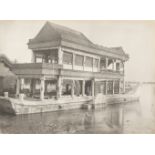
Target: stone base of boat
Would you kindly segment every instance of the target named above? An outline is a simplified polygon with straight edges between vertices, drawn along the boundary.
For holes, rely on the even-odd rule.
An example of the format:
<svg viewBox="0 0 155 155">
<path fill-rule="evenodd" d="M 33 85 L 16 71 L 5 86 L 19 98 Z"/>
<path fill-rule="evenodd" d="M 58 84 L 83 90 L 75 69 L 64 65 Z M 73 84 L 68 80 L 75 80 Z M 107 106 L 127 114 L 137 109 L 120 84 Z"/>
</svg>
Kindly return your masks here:
<svg viewBox="0 0 155 155">
<path fill-rule="evenodd" d="M 100 95 L 94 98 L 90 97 L 86 97 L 66 98 L 62 98 L 58 100 L 51 99 L 47 99 L 42 101 L 36 100 L 21 100 L 12 98 L 8 98 L 0 97 L 0 111 L 8 113 L 17 115 L 20 114 L 39 113 L 57 111 L 61 110 L 78 109 L 82 108 L 85 109 L 94 109 L 103 108 L 109 104 L 123 103 L 134 102 L 138 101 L 139 99 L 138 97 L 126 95 L 118 95 L 106 96 Z"/>
<path fill-rule="evenodd" d="M 47 112 L 63 110 L 75 109 L 79 109 L 82 108 L 82 105 L 88 103 L 86 102 L 90 102 L 92 99 L 92 97 L 74 98 L 64 98 L 57 100 L 51 99 L 47 99 L 42 101 L 36 100 L 37 101 L 31 100 L 22 100 L 12 98 L 8 98 L 0 97 L 0 111 L 16 115 L 21 114 L 38 113 Z"/>
</svg>

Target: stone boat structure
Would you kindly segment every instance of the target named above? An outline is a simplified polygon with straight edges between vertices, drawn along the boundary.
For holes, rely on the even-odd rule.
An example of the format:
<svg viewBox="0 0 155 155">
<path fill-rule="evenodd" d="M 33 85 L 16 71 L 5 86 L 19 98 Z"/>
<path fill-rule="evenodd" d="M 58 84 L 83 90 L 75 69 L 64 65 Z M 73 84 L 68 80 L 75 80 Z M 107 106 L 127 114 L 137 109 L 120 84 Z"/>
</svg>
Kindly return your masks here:
<svg viewBox="0 0 155 155">
<path fill-rule="evenodd" d="M 116 47 L 110 48 L 94 44 L 82 33 L 47 21 L 44 26 L 36 36 L 28 41 L 28 48 L 32 50 L 32 63 L 21 63 L 13 64 L 11 69 L 17 77 L 16 88 L 16 98 L 9 98 L 6 96 L 0 98 L 0 108 L 5 111 L 9 111 L 12 113 L 19 114 L 43 112 L 69 109 L 85 107 L 85 105 L 98 105 L 102 103 L 110 103 L 108 100 L 115 98 L 114 102 L 125 101 L 124 97 L 134 100 L 132 97 L 121 95 L 125 93 L 125 83 L 124 79 L 125 73 L 124 69 L 125 63 L 129 58 L 128 53 L 127 55 L 121 47 Z M 102 96 L 103 100 L 97 99 Z"/>
</svg>

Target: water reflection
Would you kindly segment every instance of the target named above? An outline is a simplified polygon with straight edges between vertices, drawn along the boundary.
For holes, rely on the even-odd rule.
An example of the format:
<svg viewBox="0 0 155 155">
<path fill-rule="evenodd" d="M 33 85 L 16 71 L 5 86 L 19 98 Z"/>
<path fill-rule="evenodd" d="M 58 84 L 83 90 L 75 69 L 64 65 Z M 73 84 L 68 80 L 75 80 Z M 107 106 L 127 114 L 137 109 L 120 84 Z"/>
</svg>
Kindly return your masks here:
<svg viewBox="0 0 155 155">
<path fill-rule="evenodd" d="M 124 114 L 123 106 L 119 105 L 115 106 L 110 106 L 104 109 L 95 111 L 93 110 L 89 111 L 85 110 L 81 110 L 63 111 L 48 113 L 36 114 L 24 115 L 14 116 L 3 114 L 0 115 L 0 128 L 2 133 L 113 133 L 117 132 L 117 133 L 122 131 Z"/>
<path fill-rule="evenodd" d="M 5 114 L 0 114 L 0 133 L 155 133 L 155 109 L 153 109 L 154 103 L 154 95 L 155 91 L 154 87 L 149 88 L 147 87 L 147 94 L 149 89 L 151 94 L 147 95 L 142 93 L 146 93 L 146 87 L 141 87 L 141 98 L 140 102 L 136 103 L 120 104 L 110 105 L 105 108 L 98 110 L 83 110 L 77 109 L 79 110 L 62 111 L 46 113 L 38 114 L 34 114 L 14 116 Z"/>
</svg>

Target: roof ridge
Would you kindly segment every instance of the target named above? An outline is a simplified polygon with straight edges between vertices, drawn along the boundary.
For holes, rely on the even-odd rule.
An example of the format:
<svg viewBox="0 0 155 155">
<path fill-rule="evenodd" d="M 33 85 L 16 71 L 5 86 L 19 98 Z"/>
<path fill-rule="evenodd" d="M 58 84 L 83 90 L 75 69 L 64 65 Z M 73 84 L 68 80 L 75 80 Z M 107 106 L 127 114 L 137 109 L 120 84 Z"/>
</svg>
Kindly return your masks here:
<svg viewBox="0 0 155 155">
<path fill-rule="evenodd" d="M 48 24 L 53 28 L 54 28 L 55 31 L 60 35 L 60 39 L 63 39 L 61 31 L 60 33 L 58 29 L 57 31 L 57 28 L 55 27 L 57 27 L 65 31 L 67 31 L 74 34 L 80 35 L 86 39 L 89 43 L 93 44 L 93 42 L 88 39 L 82 32 L 69 28 L 58 24 L 53 23 L 49 21 L 47 21 Z"/>
<path fill-rule="evenodd" d="M 61 33 L 55 28 L 51 22 L 47 21 L 46 24 L 49 24 L 59 35 L 60 39 L 62 39 Z"/>
<path fill-rule="evenodd" d="M 75 30 L 71 28 L 69 28 L 65 26 L 54 23 L 50 21 L 47 21 L 47 23 L 49 23 L 54 29 L 55 27 L 53 26 L 56 26 L 60 28 L 64 29 L 70 32 L 75 33 L 75 32 L 79 34 L 84 34 L 79 31 Z"/>
</svg>

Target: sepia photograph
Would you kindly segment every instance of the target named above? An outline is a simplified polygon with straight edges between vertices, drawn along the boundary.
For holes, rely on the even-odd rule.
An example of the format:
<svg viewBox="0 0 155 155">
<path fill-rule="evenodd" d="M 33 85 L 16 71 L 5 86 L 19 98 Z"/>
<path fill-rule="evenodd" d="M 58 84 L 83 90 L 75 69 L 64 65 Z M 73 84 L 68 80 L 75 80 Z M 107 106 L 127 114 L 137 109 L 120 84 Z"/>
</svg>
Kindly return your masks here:
<svg viewBox="0 0 155 155">
<path fill-rule="evenodd" d="M 0 20 L 0 134 L 155 134 L 155 33 L 155 20 Z"/>
</svg>

